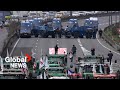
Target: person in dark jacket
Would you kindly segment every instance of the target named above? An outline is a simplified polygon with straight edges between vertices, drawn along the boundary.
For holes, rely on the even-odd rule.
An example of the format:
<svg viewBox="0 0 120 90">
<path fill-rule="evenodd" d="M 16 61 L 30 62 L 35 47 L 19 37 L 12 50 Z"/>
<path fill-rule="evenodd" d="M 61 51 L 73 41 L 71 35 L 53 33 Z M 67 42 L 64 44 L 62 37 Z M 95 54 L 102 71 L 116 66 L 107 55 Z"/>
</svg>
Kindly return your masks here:
<svg viewBox="0 0 120 90">
<path fill-rule="evenodd" d="M 56 44 L 55 48 L 54 46 L 55 50 L 55 54 L 59 53 L 58 52 L 58 45 Z"/>
<path fill-rule="evenodd" d="M 102 55 L 102 64 L 104 64 L 104 59 L 105 61 L 104 55 Z"/>
<path fill-rule="evenodd" d="M 116 74 L 117 75 L 117 79 L 120 79 L 120 70 L 118 70 Z"/>
<path fill-rule="evenodd" d="M 100 29 L 99 32 L 99 36 L 101 39 L 103 31 Z"/>
<path fill-rule="evenodd" d="M 95 29 L 93 29 L 93 31 L 92 35 L 93 39 L 96 39 L 96 34 L 97 30 Z"/>
<path fill-rule="evenodd" d="M 77 48 L 76 49 L 75 45 L 73 45 L 72 50 L 73 55 L 77 53 L 76 52 Z"/>
<path fill-rule="evenodd" d="M 91 50 L 91 54 L 92 56 L 95 55 L 95 48 L 92 48 Z"/>
<path fill-rule="evenodd" d="M 107 69 L 106 67 L 107 71 L 107 74 L 110 74 L 110 67 L 107 65 L 106 64 Z"/>
<path fill-rule="evenodd" d="M 111 62 L 113 55 L 114 54 L 110 51 L 109 50 L 108 57 L 110 64 L 111 66 Z"/>
<path fill-rule="evenodd" d="M 65 55 L 64 61 L 65 63 L 65 67 L 67 64 L 67 55 Z"/>
</svg>

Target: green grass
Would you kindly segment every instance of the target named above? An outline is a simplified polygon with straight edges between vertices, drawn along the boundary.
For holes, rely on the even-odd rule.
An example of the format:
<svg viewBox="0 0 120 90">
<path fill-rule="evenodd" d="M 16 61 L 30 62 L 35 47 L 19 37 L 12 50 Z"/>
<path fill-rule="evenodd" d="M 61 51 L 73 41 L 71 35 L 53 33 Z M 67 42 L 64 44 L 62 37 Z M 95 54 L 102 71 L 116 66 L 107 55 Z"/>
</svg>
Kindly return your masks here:
<svg viewBox="0 0 120 90">
<path fill-rule="evenodd" d="M 110 38 L 114 40 L 116 44 L 119 44 L 120 43 L 120 39 L 119 34 L 116 34 L 118 33 L 114 30 L 117 28 L 110 28 L 112 29 L 107 29 L 105 32 L 106 35 Z"/>
</svg>

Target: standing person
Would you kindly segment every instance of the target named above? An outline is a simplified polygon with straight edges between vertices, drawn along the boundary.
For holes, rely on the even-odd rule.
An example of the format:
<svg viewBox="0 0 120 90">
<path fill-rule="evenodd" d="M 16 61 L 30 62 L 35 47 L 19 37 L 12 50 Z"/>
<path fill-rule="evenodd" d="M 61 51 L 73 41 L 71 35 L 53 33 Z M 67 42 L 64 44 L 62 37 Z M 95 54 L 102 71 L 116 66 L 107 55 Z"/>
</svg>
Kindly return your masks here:
<svg viewBox="0 0 120 90">
<path fill-rule="evenodd" d="M 99 32 L 99 36 L 101 39 L 103 31 L 100 29 Z"/>
<path fill-rule="evenodd" d="M 110 51 L 109 50 L 108 57 L 110 64 L 111 66 L 111 62 L 113 55 L 114 54 Z"/>
<path fill-rule="evenodd" d="M 65 67 L 67 64 L 67 56 L 66 54 L 64 59 L 65 63 Z"/>
<path fill-rule="evenodd" d="M 120 80 L 120 70 L 118 70 L 116 74 L 118 80 L 119 78 Z"/>
<path fill-rule="evenodd" d="M 110 67 L 107 65 L 109 64 L 106 65 L 107 69 L 106 67 L 107 73 L 108 74 L 110 74 Z"/>
<path fill-rule="evenodd" d="M 69 57 L 72 63 L 73 60 L 73 57 L 72 52 L 69 53 Z"/>
<path fill-rule="evenodd" d="M 104 59 L 105 61 L 104 55 L 102 55 L 102 62 L 104 65 Z"/>
<path fill-rule="evenodd" d="M 73 55 L 77 54 L 76 53 L 77 47 L 76 49 L 75 45 L 73 45 L 72 50 Z"/>
<path fill-rule="evenodd" d="M 93 34 L 93 39 L 96 39 L 96 33 L 97 31 L 94 27 L 93 31 L 92 36 Z"/>
<path fill-rule="evenodd" d="M 91 50 L 91 54 L 92 56 L 95 55 L 95 48 L 92 48 Z"/>
<path fill-rule="evenodd" d="M 54 46 L 55 50 L 55 54 L 59 53 L 58 52 L 58 45 L 56 44 L 55 48 Z"/>
</svg>

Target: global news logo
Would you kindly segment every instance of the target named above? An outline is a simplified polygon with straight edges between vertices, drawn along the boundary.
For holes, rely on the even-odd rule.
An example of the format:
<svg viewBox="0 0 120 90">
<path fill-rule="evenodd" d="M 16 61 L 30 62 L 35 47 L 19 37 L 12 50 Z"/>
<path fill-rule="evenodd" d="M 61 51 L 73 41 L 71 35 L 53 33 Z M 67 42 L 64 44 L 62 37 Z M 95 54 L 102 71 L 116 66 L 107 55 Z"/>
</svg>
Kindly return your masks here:
<svg viewBox="0 0 120 90">
<path fill-rule="evenodd" d="M 10 64 L 10 68 L 27 68 L 27 62 L 30 62 L 31 60 L 31 56 L 29 54 L 25 54 L 24 58 L 23 56 L 19 56 L 9 57 L 5 57 L 5 62 Z"/>
</svg>

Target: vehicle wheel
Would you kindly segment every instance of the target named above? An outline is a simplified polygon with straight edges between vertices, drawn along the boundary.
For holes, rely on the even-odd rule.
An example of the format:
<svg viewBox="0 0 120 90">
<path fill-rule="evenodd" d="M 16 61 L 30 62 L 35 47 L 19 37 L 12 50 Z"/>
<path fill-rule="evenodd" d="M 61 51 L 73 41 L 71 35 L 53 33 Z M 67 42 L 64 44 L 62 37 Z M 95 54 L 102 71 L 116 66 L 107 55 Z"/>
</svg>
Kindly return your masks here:
<svg viewBox="0 0 120 90">
<path fill-rule="evenodd" d="M 78 38 L 79 37 L 79 33 L 77 32 L 74 33 L 74 38 Z"/>
<path fill-rule="evenodd" d="M 55 35 L 52 35 L 52 38 L 55 38 Z"/>
<path fill-rule="evenodd" d="M 82 35 L 80 36 L 79 37 L 79 38 L 83 38 L 83 35 Z"/>
<path fill-rule="evenodd" d="M 61 38 L 61 35 L 59 35 L 59 38 Z"/>
<path fill-rule="evenodd" d="M 38 37 L 38 35 L 35 35 L 35 37 Z"/>
<path fill-rule="evenodd" d="M 20 34 L 20 38 L 23 38 L 22 34 L 21 36 Z"/>
<path fill-rule="evenodd" d="M 31 35 L 28 37 L 31 38 Z"/>
</svg>

